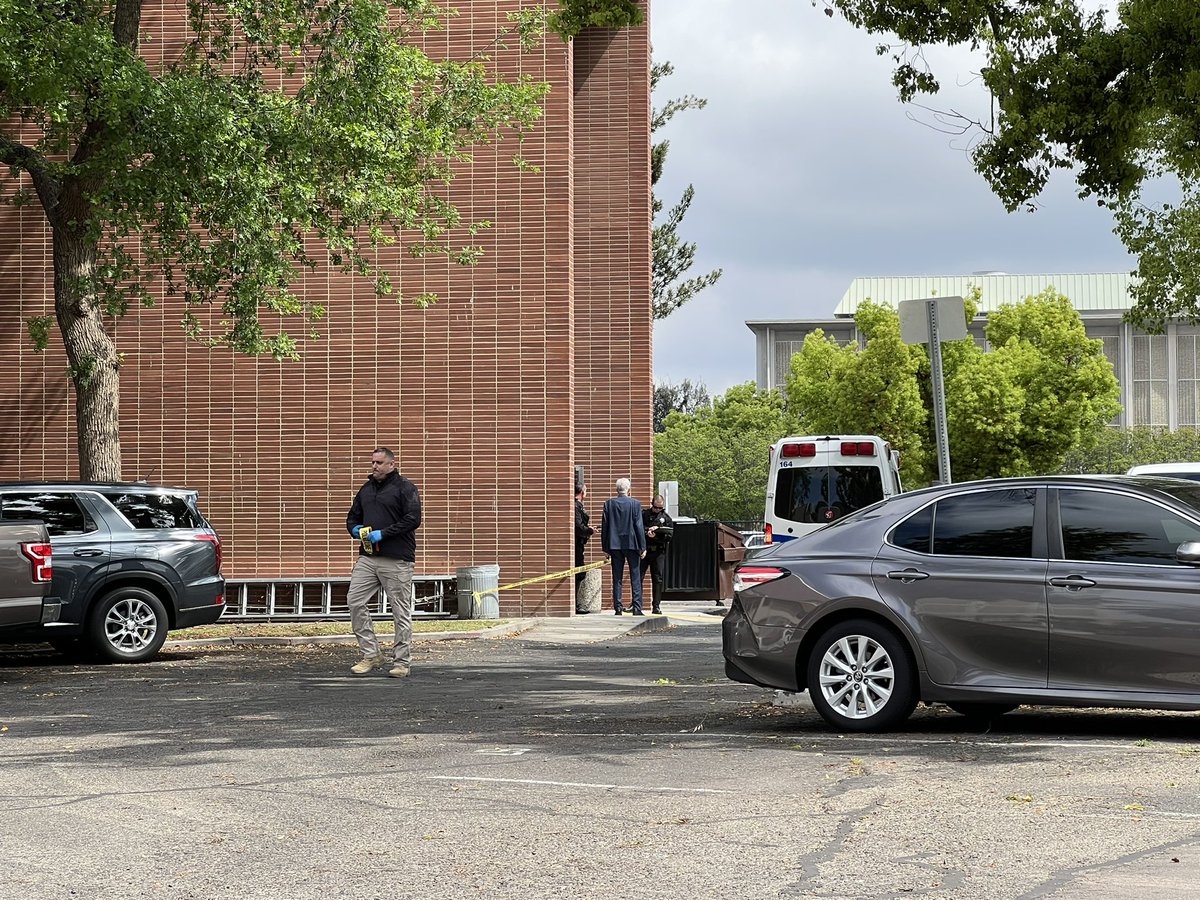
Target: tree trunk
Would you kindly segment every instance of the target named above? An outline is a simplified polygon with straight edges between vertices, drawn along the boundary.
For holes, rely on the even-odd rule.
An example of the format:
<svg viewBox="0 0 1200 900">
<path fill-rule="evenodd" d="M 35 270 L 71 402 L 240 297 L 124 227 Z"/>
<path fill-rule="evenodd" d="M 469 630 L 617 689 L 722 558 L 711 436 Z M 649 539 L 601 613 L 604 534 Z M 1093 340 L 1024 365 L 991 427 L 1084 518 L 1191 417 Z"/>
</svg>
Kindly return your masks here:
<svg viewBox="0 0 1200 900">
<path fill-rule="evenodd" d="M 69 361 L 69 372 L 75 391 L 79 477 L 83 480 L 120 481 L 122 472 L 119 426 L 119 356 L 112 338 L 105 328 L 101 309 L 94 292 L 93 282 L 96 246 L 82 231 L 69 224 L 58 224 L 52 227 L 53 239 L 55 310 L 57 322 Z"/>
</svg>

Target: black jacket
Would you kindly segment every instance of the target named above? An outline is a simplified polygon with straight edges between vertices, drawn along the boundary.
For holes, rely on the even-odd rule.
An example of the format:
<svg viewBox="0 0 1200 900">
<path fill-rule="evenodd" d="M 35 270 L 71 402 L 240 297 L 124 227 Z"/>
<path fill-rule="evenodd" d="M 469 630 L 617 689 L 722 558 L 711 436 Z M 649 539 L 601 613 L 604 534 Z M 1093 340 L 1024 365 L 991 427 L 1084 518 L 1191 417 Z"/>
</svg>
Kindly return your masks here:
<svg viewBox="0 0 1200 900">
<path fill-rule="evenodd" d="M 657 527 L 656 537 L 647 536 L 647 553 L 663 552 L 672 538 L 674 523 L 672 518 L 664 511 L 655 511 L 647 506 L 643 511 L 643 527 L 647 530 L 651 527 Z"/>
<path fill-rule="evenodd" d="M 421 503 L 416 485 L 394 470 L 380 482 L 371 477 L 359 490 L 347 517 L 347 531 L 353 526 L 368 526 L 383 532 L 383 539 L 379 542 L 376 555 L 415 562 L 415 532 L 421 523 Z M 360 556 L 366 552 L 360 547 Z"/>
<path fill-rule="evenodd" d="M 581 501 L 577 499 L 575 502 L 575 540 L 578 545 L 586 544 L 592 535 L 591 527 L 590 529 L 589 522 L 590 517 Z"/>
</svg>

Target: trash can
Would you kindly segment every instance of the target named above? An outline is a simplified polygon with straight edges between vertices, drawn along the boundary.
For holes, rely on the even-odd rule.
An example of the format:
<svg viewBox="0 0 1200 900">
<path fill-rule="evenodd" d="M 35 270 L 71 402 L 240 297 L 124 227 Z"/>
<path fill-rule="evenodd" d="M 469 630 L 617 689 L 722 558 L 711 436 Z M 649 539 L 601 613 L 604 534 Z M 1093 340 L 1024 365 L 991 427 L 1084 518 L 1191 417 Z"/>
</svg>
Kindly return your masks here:
<svg viewBox="0 0 1200 900">
<path fill-rule="evenodd" d="M 456 569 L 456 576 L 459 619 L 500 619 L 498 593 L 500 567 L 496 565 L 463 566 Z"/>
<path fill-rule="evenodd" d="M 733 570 L 745 555 L 741 532 L 715 520 L 690 523 L 676 523 L 674 538 L 668 546 L 664 598 L 668 600 L 712 600 L 721 601 L 732 597 Z"/>
</svg>

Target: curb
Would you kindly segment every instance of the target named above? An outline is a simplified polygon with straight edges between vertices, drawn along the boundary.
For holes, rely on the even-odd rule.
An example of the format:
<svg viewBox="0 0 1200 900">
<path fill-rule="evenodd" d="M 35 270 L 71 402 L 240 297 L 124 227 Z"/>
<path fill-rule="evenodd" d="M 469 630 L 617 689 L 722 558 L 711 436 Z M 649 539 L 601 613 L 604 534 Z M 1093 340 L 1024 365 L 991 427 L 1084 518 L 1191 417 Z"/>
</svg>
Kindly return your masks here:
<svg viewBox="0 0 1200 900">
<path fill-rule="evenodd" d="M 206 646 L 269 645 L 356 644 L 357 640 L 351 632 L 346 634 L 290 637 L 279 636 L 202 638 L 165 641 L 162 649 L 183 649 Z M 500 626 L 467 631 L 422 632 L 413 634 L 413 641 L 434 640 L 469 640 L 506 638 L 517 635 L 539 624 L 539 619 L 519 619 Z"/>
</svg>

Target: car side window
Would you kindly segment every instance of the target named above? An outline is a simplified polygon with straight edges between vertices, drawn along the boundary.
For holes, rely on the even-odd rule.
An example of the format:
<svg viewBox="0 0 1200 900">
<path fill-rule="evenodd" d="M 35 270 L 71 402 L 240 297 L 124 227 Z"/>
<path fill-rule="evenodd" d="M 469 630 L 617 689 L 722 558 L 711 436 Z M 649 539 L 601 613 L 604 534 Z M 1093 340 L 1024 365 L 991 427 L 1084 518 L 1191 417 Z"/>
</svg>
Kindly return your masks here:
<svg viewBox="0 0 1200 900">
<path fill-rule="evenodd" d="M 1081 561 L 1124 563 L 1176 564 L 1175 552 L 1179 544 L 1189 541 L 1200 541 L 1200 527 L 1157 504 L 1138 498 L 1104 491 L 1059 490 L 1059 508 L 1065 559 Z"/>
<path fill-rule="evenodd" d="M 902 522 L 893 530 L 890 541 L 896 546 L 915 552 L 926 554 L 930 553 L 933 518 L 933 505 L 926 507 Z"/>
<path fill-rule="evenodd" d="M 87 534 L 95 529 L 95 525 L 73 495 L 49 492 L 5 493 L 0 499 L 0 518 L 9 521 L 43 521 L 51 537 Z"/>
<path fill-rule="evenodd" d="M 153 492 L 125 492 L 118 494 L 105 494 L 106 498 L 115 506 L 136 529 L 189 528 L 200 528 L 204 522 L 184 497 L 176 494 L 165 494 Z"/>
<path fill-rule="evenodd" d="M 949 497 L 935 503 L 933 515 L 933 554 L 944 555 L 1019 558 L 1030 558 L 1032 553 L 1036 490 L 1027 488 L 983 491 Z"/>
</svg>

